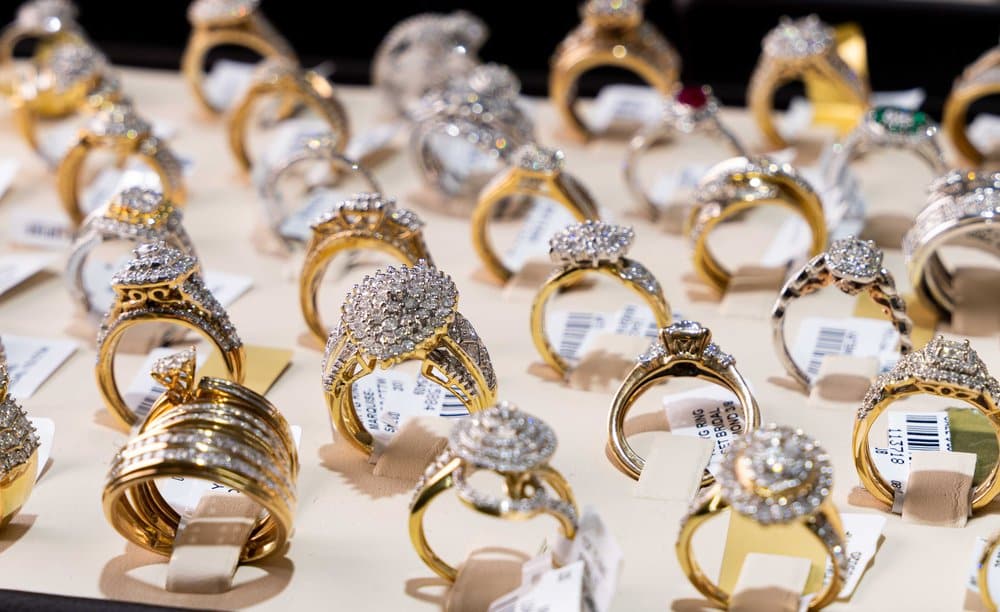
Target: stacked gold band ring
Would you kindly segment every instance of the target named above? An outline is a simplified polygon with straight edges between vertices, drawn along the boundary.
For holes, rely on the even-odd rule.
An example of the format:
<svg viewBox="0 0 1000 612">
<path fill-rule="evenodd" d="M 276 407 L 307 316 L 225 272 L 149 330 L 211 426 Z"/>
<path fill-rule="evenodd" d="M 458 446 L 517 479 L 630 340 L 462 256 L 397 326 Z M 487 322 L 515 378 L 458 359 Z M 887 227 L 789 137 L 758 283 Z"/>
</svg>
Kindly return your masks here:
<svg viewBox="0 0 1000 612">
<path fill-rule="evenodd" d="M 942 123 L 944 131 L 959 154 L 972 166 L 978 166 L 984 162 L 984 153 L 977 148 L 968 137 L 966 122 L 968 109 L 976 101 L 985 97 L 1000 94 L 1000 77 L 997 72 L 1000 67 L 1000 45 L 989 50 L 968 66 L 956 80 L 944 106 Z"/>
<path fill-rule="evenodd" d="M 23 410 L 9 393 L 10 379 L 7 369 L 6 357 L 0 354 L 0 415 L 0 528 L 8 524 L 27 501 L 32 491 L 39 471 L 38 459 L 39 440 L 34 427 Z"/>
</svg>

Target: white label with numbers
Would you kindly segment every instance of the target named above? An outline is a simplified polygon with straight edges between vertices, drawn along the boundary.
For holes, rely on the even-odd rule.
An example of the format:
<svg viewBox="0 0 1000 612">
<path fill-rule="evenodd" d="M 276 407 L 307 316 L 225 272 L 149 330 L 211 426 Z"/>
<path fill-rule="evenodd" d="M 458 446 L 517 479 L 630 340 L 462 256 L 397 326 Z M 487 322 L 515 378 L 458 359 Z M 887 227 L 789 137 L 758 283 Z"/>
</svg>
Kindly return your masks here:
<svg viewBox="0 0 1000 612">
<path fill-rule="evenodd" d="M 53 256 L 49 254 L 16 253 L 0 255 L 0 296 L 29 278 L 46 268 L 53 260 Z"/>
<path fill-rule="evenodd" d="M 7 357 L 7 367 L 10 378 L 9 392 L 16 398 L 23 401 L 31 397 L 37 390 L 78 348 L 75 342 L 59 339 L 40 338 L 3 334 L 0 338 L 4 345 Z"/>
<path fill-rule="evenodd" d="M 599 133 L 616 124 L 643 125 L 658 120 L 661 115 L 664 101 L 662 95 L 652 87 L 629 85 L 610 85 L 602 88 L 595 99 L 588 115 L 590 128 Z"/>
<path fill-rule="evenodd" d="M 13 243 L 23 246 L 42 248 L 61 251 L 66 249 L 70 246 L 74 231 L 66 216 L 24 209 L 11 211 L 7 220 L 7 235 Z"/>
<path fill-rule="evenodd" d="M 929 451 L 933 452 L 952 451 L 950 421 L 947 412 L 943 411 L 919 413 L 906 413 L 893 411 L 888 413 L 887 442 L 885 447 L 876 446 L 872 448 L 872 456 L 875 466 L 884 479 L 889 482 L 895 492 L 892 512 L 901 513 L 902 503 L 909 474 L 910 460 L 913 452 Z"/>
<path fill-rule="evenodd" d="M 898 348 L 899 334 L 889 321 L 856 317 L 840 318 L 808 317 L 802 320 L 795 342 L 791 350 L 792 357 L 811 379 L 817 375 L 824 357 L 831 356 L 876 357 L 879 361 L 880 372 L 888 371 L 898 360 L 899 356 Z"/>
<path fill-rule="evenodd" d="M 566 208 L 550 200 L 536 200 L 527 214 L 523 225 L 514 242 L 504 255 L 503 259 L 506 266 L 515 270 L 519 269 L 530 259 L 535 258 L 548 259 L 549 241 L 554 234 L 568 226 L 576 223 L 575 219 Z"/>
<path fill-rule="evenodd" d="M 704 439 L 712 443 L 712 453 L 707 469 L 714 474 L 727 448 L 737 436 L 741 435 L 744 429 L 741 406 L 737 397 L 729 390 L 716 385 L 705 386 L 664 396 L 663 403 L 671 433 Z"/>
</svg>

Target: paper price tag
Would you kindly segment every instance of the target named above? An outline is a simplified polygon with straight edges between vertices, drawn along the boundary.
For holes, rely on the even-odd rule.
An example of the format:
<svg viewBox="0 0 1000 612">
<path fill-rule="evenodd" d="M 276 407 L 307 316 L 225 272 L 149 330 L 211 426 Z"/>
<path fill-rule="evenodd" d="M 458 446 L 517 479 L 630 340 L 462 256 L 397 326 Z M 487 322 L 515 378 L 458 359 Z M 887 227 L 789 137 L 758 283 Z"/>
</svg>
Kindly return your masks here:
<svg viewBox="0 0 1000 612">
<path fill-rule="evenodd" d="M 602 88 L 595 100 L 589 115 L 590 128 L 596 132 L 603 132 L 615 124 L 629 124 L 638 125 L 650 123 L 659 119 L 663 106 L 663 96 L 652 87 L 629 85 L 611 85 Z"/>
<path fill-rule="evenodd" d="M 811 125 L 814 115 L 814 108 L 807 98 L 796 96 L 790 101 L 788 109 L 777 121 L 779 131 L 787 139 L 793 139 L 799 135 Z"/>
<path fill-rule="evenodd" d="M 612 312 L 594 312 L 553 310 L 546 313 L 546 327 L 558 355 L 570 362 L 577 360 L 589 350 L 598 337 L 606 333 L 628 336 L 643 336 L 654 339 L 658 333 L 658 327 L 651 311 L 645 305 L 627 304 L 623 308 Z M 675 318 L 680 318 L 679 314 L 675 313 Z"/>
<path fill-rule="evenodd" d="M 43 156 L 49 163 L 54 168 L 66 153 L 78 141 L 80 129 L 80 123 L 75 121 L 62 121 L 42 131 L 38 135 L 39 150 L 43 152 Z"/>
<path fill-rule="evenodd" d="M 812 240 L 811 230 L 805 220 L 800 217 L 796 216 L 787 219 L 781 224 L 769 246 L 760 259 L 760 265 L 766 267 L 781 267 L 804 258 L 809 251 Z"/>
<path fill-rule="evenodd" d="M 1000 149 L 1000 116 L 986 113 L 981 113 L 972 120 L 967 129 L 967 135 L 971 143 L 979 150 L 988 152 Z"/>
<path fill-rule="evenodd" d="M 651 201 L 659 207 L 665 207 L 676 201 L 684 194 L 696 188 L 699 182 L 711 166 L 702 164 L 700 165 L 686 165 L 677 172 L 665 172 L 658 175 L 654 182 L 649 194 Z"/>
<path fill-rule="evenodd" d="M 524 223 L 513 244 L 505 253 L 503 258 L 506 265 L 512 269 L 519 269 L 531 258 L 548 258 L 549 241 L 555 233 L 576 222 L 575 218 L 562 206 L 547 200 L 537 200 L 531 208 L 526 217 Z"/>
<path fill-rule="evenodd" d="M 47 267 L 55 259 L 49 254 L 0 254 L 0 296 L 19 284 Z"/>
<path fill-rule="evenodd" d="M 856 317 L 839 318 L 807 317 L 802 320 L 797 337 L 791 351 L 793 358 L 804 370 L 810 379 L 818 374 L 823 358 L 832 355 L 878 358 L 881 372 L 889 370 L 899 359 L 898 349 L 899 335 L 890 322 L 881 320 Z"/>
<path fill-rule="evenodd" d="M 11 382 L 9 388 L 10 394 L 22 401 L 31 397 L 37 390 L 77 349 L 77 343 L 68 340 L 39 338 L 4 334 L 1 338 L 7 355 L 7 367 Z"/>
<path fill-rule="evenodd" d="M 879 540 L 886 522 L 886 517 L 880 514 L 858 513 L 842 513 L 841 518 L 846 538 L 846 553 L 848 560 L 848 564 L 843 586 L 839 594 L 839 598 L 846 599 L 853 595 L 865 570 L 876 553 Z M 832 576 L 832 563 L 827 563 L 827 577 Z"/>
<path fill-rule="evenodd" d="M 20 164 L 16 159 L 10 158 L 0 159 L 0 199 L 4 196 L 10 187 L 19 169 Z"/>
<path fill-rule="evenodd" d="M 345 150 L 345 156 L 352 160 L 359 161 L 370 155 L 387 147 L 405 127 L 405 122 L 395 122 L 378 125 L 369 128 L 353 137 L 349 142 Z"/>
<path fill-rule="evenodd" d="M 967 584 L 967 588 L 975 593 L 980 593 L 980 588 L 978 578 L 979 566 L 979 562 L 985 549 L 988 545 L 988 540 L 981 536 L 976 538 L 973 547 L 972 556 Z M 990 594 L 995 597 L 1000 591 L 1000 548 L 997 548 L 987 561 L 988 565 L 987 576 L 987 583 Z"/>
<path fill-rule="evenodd" d="M 279 232 L 283 237 L 295 240 L 307 241 L 312 236 L 311 224 L 318 217 L 331 209 L 339 202 L 349 198 L 350 194 L 337 190 L 322 188 L 316 188 L 305 196 L 304 204 L 287 216 L 280 227 Z"/>
<path fill-rule="evenodd" d="M 872 457 L 876 467 L 883 477 L 896 490 L 892 511 L 896 513 L 901 513 L 906 484 L 909 476 L 909 468 L 912 452 L 929 451 L 936 452 L 952 450 L 952 446 L 949 414 L 945 411 L 917 413 L 888 412 L 887 447 L 872 447 Z"/>
<path fill-rule="evenodd" d="M 203 90 L 206 97 L 215 108 L 229 108 L 235 100 L 241 97 L 250 86 L 255 64 L 222 59 L 215 62 L 210 71 L 203 81 Z"/>
<path fill-rule="evenodd" d="M 744 425 L 741 415 L 742 410 L 737 396 L 727 389 L 714 385 L 707 385 L 683 392 L 666 395 L 662 400 L 671 433 L 708 440 L 713 444 L 711 456 L 707 468 L 713 475 L 718 467 L 726 450 L 735 438 L 743 433 Z"/>
<path fill-rule="evenodd" d="M 126 405 L 133 408 L 134 412 L 141 418 L 145 416 L 158 398 L 165 392 L 165 388 L 152 378 L 150 372 L 155 361 L 159 359 L 185 350 L 181 347 L 166 347 L 154 349 L 149 353 L 123 394 L 123 398 Z M 206 351 L 196 352 L 196 368 L 203 366 L 209 356 Z"/>
<path fill-rule="evenodd" d="M 46 465 L 51 455 L 54 441 L 55 428 L 55 424 L 53 420 L 48 418 L 34 417 L 29 417 L 29 420 L 34 427 L 39 440 L 38 457 L 38 473 L 36 477 L 36 482 L 40 479 Z"/>
<path fill-rule="evenodd" d="M 356 412 L 366 429 L 379 441 L 385 443 L 411 418 L 432 415 L 449 418 L 465 416 L 469 413 L 459 399 L 436 384 L 422 376 L 397 370 L 385 370 L 364 378 L 354 384 L 353 393 Z"/>
<path fill-rule="evenodd" d="M 205 284 L 219 302 L 225 307 L 232 305 L 235 301 L 251 289 L 253 285 L 253 278 L 249 276 L 226 273 L 215 270 L 205 270 L 204 275 Z"/>
<path fill-rule="evenodd" d="M 911 110 L 917 110 L 923 103 L 926 97 L 926 93 L 924 89 L 919 87 L 906 90 L 886 92 L 872 92 L 870 102 L 871 107 L 884 106 L 888 106 Z"/>
<path fill-rule="evenodd" d="M 100 171 L 92 182 L 83 191 L 81 197 L 81 204 L 84 211 L 88 214 L 106 204 L 118 193 L 130 187 L 137 187 L 156 190 L 162 190 L 162 186 L 159 176 L 149 166 L 136 159 L 129 162 L 123 171 L 111 166 Z"/>
<path fill-rule="evenodd" d="M 64 216 L 36 212 L 28 210 L 14 210 L 9 214 L 7 229 L 9 239 L 17 245 L 64 251 L 72 242 L 73 230 L 68 220 Z"/>
<path fill-rule="evenodd" d="M 608 529 L 594 507 L 588 506 L 583 509 L 576 536 L 571 540 L 560 537 L 553 546 L 553 556 L 566 566 L 578 562 L 583 563 L 582 600 L 583 609 L 587 612 L 605 612 L 610 609 L 624 557 L 624 553 L 613 535 Z"/>
</svg>

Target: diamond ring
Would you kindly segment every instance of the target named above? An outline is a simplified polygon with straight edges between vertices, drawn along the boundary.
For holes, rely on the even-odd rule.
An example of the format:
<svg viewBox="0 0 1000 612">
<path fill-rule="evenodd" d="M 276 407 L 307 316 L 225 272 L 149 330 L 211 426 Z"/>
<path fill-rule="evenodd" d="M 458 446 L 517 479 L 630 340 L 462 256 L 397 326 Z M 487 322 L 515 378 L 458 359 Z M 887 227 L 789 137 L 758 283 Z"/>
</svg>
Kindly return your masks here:
<svg viewBox="0 0 1000 612">
<path fill-rule="evenodd" d="M 814 256 L 820 253 L 826 245 L 827 229 L 821 201 L 811 186 L 789 164 L 780 164 L 761 157 L 736 157 L 720 163 L 709 170 L 699 183 L 696 193 L 696 201 L 691 210 L 684 232 L 693 252 L 693 263 L 696 271 L 705 282 L 720 293 L 725 293 L 734 273 L 723 266 L 709 248 L 708 234 L 719 224 L 752 207 L 768 205 L 783 207 L 803 217 L 810 229 L 812 238 L 809 255 Z"/>
<path fill-rule="evenodd" d="M 904 236 L 903 247 L 911 284 L 918 300 L 941 319 L 948 319 L 956 309 L 955 274 L 942 260 L 940 253 L 945 246 L 965 246 L 1000 258 L 1000 230 L 996 226 L 996 219 L 1000 212 L 1000 172 L 985 173 L 954 171 L 932 183 L 928 204 L 916 217 L 913 225 Z"/>
<path fill-rule="evenodd" d="M 709 579 L 695 558 L 692 544 L 695 532 L 705 523 L 728 509 L 753 523 L 753 528 L 762 530 L 761 538 L 792 541 L 801 533 L 821 546 L 828 559 L 820 559 L 803 549 L 802 554 L 812 560 L 810 574 L 825 577 L 807 605 L 809 611 L 819 610 L 836 600 L 843 586 L 848 566 L 845 534 L 840 516 L 830 497 L 833 481 L 833 470 L 830 457 L 820 445 L 800 430 L 771 424 L 734 441 L 726 452 L 718 472 L 718 482 L 695 499 L 682 522 L 676 546 L 677 557 L 682 569 L 695 588 L 715 604 L 727 609 L 731 595 L 723 587 Z"/>
<path fill-rule="evenodd" d="M 995 423 L 1000 395 L 1000 383 L 989 372 L 986 365 L 967 340 L 955 341 L 936 336 L 922 348 L 903 356 L 891 370 L 878 376 L 868 390 L 858 411 L 852 436 L 853 457 L 861 483 L 875 498 L 889 506 L 893 505 L 896 489 L 880 472 L 872 457 L 870 436 L 872 428 L 878 418 L 892 403 L 910 396 L 925 394 L 960 401 L 971 406 L 984 415 L 994 428 L 996 437 L 1000 442 L 1000 429 Z M 1000 491 L 1000 481 L 997 477 L 997 466 L 994 462 L 988 475 L 973 487 L 971 507 L 977 510 L 992 501 Z"/>
<path fill-rule="evenodd" d="M 1000 94 L 1000 77 L 997 72 L 1000 67 L 1000 45 L 989 50 L 968 66 L 956 80 L 944 105 L 942 122 L 944 131 L 954 147 L 969 165 L 973 167 L 981 166 L 985 160 L 985 153 L 977 148 L 969 139 L 966 123 L 968 109 L 979 99 Z"/>
<path fill-rule="evenodd" d="M 815 14 L 803 18 L 792 20 L 784 16 L 778 25 L 765 36 L 762 43 L 762 52 L 750 80 L 747 92 L 747 105 L 769 145 L 774 148 L 783 148 L 789 145 L 775 124 L 773 114 L 774 94 L 781 86 L 791 81 L 802 80 L 813 107 L 815 120 L 834 123 L 850 129 L 856 125 L 867 108 L 870 93 L 867 77 L 867 65 L 863 37 L 858 30 L 844 40 L 839 40 L 833 28 L 824 23 Z M 852 50 L 841 55 L 841 49 L 852 46 Z"/>
<path fill-rule="evenodd" d="M 899 335 L 898 351 L 904 355 L 912 349 L 911 335 L 913 324 L 907 313 L 905 300 L 897 292 L 892 274 L 882 266 L 883 252 L 871 241 L 864 241 L 849 237 L 835 242 L 825 252 L 815 256 L 785 282 L 772 309 L 771 320 L 774 347 L 787 373 L 806 389 L 812 384 L 810 378 L 815 372 L 806 373 L 792 358 L 786 339 L 784 325 L 787 308 L 793 300 L 814 293 L 827 286 L 834 285 L 848 295 L 856 295 L 865 290 L 874 302 L 879 305 L 890 319 Z"/>
<path fill-rule="evenodd" d="M 237 491 L 260 508 L 238 561 L 248 563 L 282 552 L 291 533 L 296 503 L 296 482 L 299 470 L 297 452 L 291 429 L 283 416 L 267 399 L 246 387 L 229 381 L 206 377 L 195 381 L 195 353 L 191 349 L 157 360 L 151 374 L 165 389 L 125 445 L 116 453 L 110 465 L 103 494 L 103 510 L 110 525 L 131 543 L 158 554 L 171 555 L 182 516 L 194 508 L 174 508 L 156 483 L 157 479 L 174 478 L 206 484 L 205 489 L 219 485 Z"/>
<path fill-rule="evenodd" d="M 497 252 L 490 238 L 489 225 L 502 203 L 517 198 L 529 198 L 550 200 L 562 206 L 578 221 L 600 218 L 597 206 L 589 192 L 575 177 L 564 171 L 565 157 L 561 150 L 544 148 L 530 142 L 516 150 L 511 159 L 511 167 L 497 175 L 481 190 L 471 220 L 473 245 L 489 273 L 498 280 L 505 283 L 514 275 L 515 271 L 508 268 Z"/>
<path fill-rule="evenodd" d="M 85 34 L 77 21 L 78 8 L 69 0 L 28 0 L 19 6 L 15 19 L 0 32 L 0 74 L 6 80 L 12 74 L 15 47 L 28 39 L 36 39 L 38 48 L 43 48 L 52 42 L 64 40 L 80 42 L 85 42 Z M 3 88 L 10 87 L 10 83 L 4 82 Z"/>
<path fill-rule="evenodd" d="M 7 368 L 6 358 L 0 359 L 0 529 L 8 524 L 28 499 L 33 488 L 39 468 L 38 459 L 39 440 L 34 427 L 24 410 L 9 393 L 10 379 Z"/>
<path fill-rule="evenodd" d="M 209 340 L 219 350 L 230 378 L 237 383 L 242 382 L 244 375 L 245 349 L 225 310 L 205 285 L 197 259 L 163 242 L 143 243 L 133 250 L 133 256 L 112 278 L 111 283 L 115 293 L 115 302 L 102 321 L 97 340 L 97 360 L 95 371 L 100 391 L 108 410 L 124 425 L 130 427 L 145 416 L 140 405 L 138 410 L 127 405 L 115 380 L 115 355 L 119 344 L 127 330 L 144 323 L 173 323 L 198 332 Z"/>
<path fill-rule="evenodd" d="M 702 134 L 725 143 L 733 154 L 741 156 L 746 155 L 743 145 L 735 135 L 723 125 L 718 116 L 720 105 L 710 87 L 689 85 L 678 89 L 665 103 L 659 120 L 640 129 L 630 140 L 623 169 L 626 182 L 634 198 L 643 203 L 647 211 L 655 215 L 660 210 L 649 194 L 649 190 L 641 181 L 639 175 L 640 160 L 650 149 L 670 142 L 679 137 Z"/>
<path fill-rule="evenodd" d="M 298 61 L 294 50 L 284 38 L 266 19 L 260 10 L 260 0 L 195 0 L 189 5 L 187 16 L 193 28 L 182 58 L 182 71 L 198 103 L 204 110 L 213 115 L 221 114 L 226 109 L 221 107 L 218 101 L 213 101 L 205 91 L 203 68 L 210 51 L 218 46 L 231 45 L 246 48 L 264 58 L 281 57 L 293 62 Z"/>
<path fill-rule="evenodd" d="M 229 115 L 227 127 L 230 147 L 234 157 L 242 170 L 247 173 L 253 165 L 247 149 L 248 132 L 253 111 L 261 101 L 272 97 L 280 99 L 283 106 L 281 110 L 289 109 L 291 113 L 300 103 L 317 115 L 332 135 L 332 144 L 337 153 L 342 153 L 351 137 L 347 114 L 329 82 L 315 71 L 302 70 L 295 62 L 283 57 L 274 57 L 263 61 L 254 73 L 251 85 Z"/>
<path fill-rule="evenodd" d="M 756 400 L 745 380 L 736 368 L 735 359 L 712 342 L 712 332 L 695 321 L 679 321 L 661 330 L 649 348 L 642 354 L 615 394 L 609 417 L 609 442 L 616 464 L 632 478 L 638 480 L 645 463 L 644 459 L 635 452 L 625 435 L 625 422 L 628 412 L 642 394 L 657 382 L 664 382 L 673 377 L 695 377 L 710 381 L 732 391 L 741 405 L 740 433 L 744 434 L 755 429 L 760 423 L 760 413 Z M 702 486 L 707 486 L 715 481 L 707 469 L 702 477 Z"/>
<path fill-rule="evenodd" d="M 551 298 L 583 277 L 592 274 L 604 274 L 617 280 L 642 297 L 660 328 L 670 325 L 672 318 L 671 311 L 660 284 L 650 271 L 640 263 L 626 256 L 634 239 L 633 228 L 590 220 L 568 227 L 554 235 L 550 241 L 550 257 L 557 267 L 541 286 L 533 301 L 530 322 L 533 341 L 544 361 L 561 375 L 565 376 L 571 365 L 558 353 L 550 341 L 545 329 L 546 307 Z"/>
<path fill-rule="evenodd" d="M 665 96 L 670 95 L 675 86 L 681 67 L 681 60 L 675 49 L 652 24 L 644 20 L 642 0 L 586 0 L 580 7 L 581 24 L 569 33 L 557 48 L 551 62 L 549 81 L 549 96 L 568 130 L 581 140 L 595 135 L 580 114 L 576 104 L 578 80 L 586 73 L 601 67 L 613 67 L 634 73 Z"/>
<path fill-rule="evenodd" d="M 354 397 L 354 383 L 380 369 L 386 369 L 406 361 L 420 361 L 423 376 L 455 396 L 469 413 L 477 412 L 492 404 L 496 393 L 496 376 L 486 347 L 470 323 L 457 309 L 458 291 L 452 279 L 445 273 L 420 262 L 412 267 L 385 267 L 366 277 L 349 292 L 343 304 L 340 327 L 329 335 L 324 358 L 322 380 L 333 423 L 339 434 L 368 455 L 375 449 L 375 438 L 359 416 Z"/>
<path fill-rule="evenodd" d="M 338 181 L 354 175 L 364 184 L 364 192 L 379 193 L 381 189 L 373 174 L 358 162 L 349 159 L 341 154 L 337 136 L 331 132 L 322 131 L 299 134 L 292 143 L 285 155 L 274 163 L 265 162 L 256 166 L 254 172 L 259 194 L 264 205 L 268 223 L 273 234 L 283 240 L 289 246 L 306 238 L 287 231 L 286 225 L 291 218 L 311 209 L 290 209 L 285 202 L 281 187 L 285 179 L 300 168 L 310 169 L 315 164 L 325 165 L 329 170 L 328 178 Z M 309 183 L 306 189 L 321 188 L 326 185 Z M 302 201 L 308 199 L 308 193 L 295 199 Z"/>
<path fill-rule="evenodd" d="M 556 450 L 556 436 L 551 427 L 539 419 L 522 412 L 506 401 L 458 421 L 451 431 L 446 449 L 429 464 L 418 482 L 410 505 L 409 526 L 411 540 L 416 551 L 427 566 L 444 579 L 454 581 L 458 573 L 457 569 L 440 558 L 429 545 L 424 528 L 424 517 L 432 501 L 446 490 L 454 488 L 460 501 L 477 512 L 508 520 L 523 520 L 546 514 L 557 520 L 564 537 L 572 540 L 577 530 L 578 511 L 570 486 L 562 475 L 547 463 Z M 470 476 L 478 471 L 492 471 L 503 479 L 503 493 L 499 495 L 483 491 L 470 483 Z"/>
<path fill-rule="evenodd" d="M 182 206 L 185 201 L 185 192 L 181 162 L 165 142 L 153 134 L 151 125 L 136 113 L 131 104 L 125 103 L 107 105 L 96 113 L 81 132 L 79 138 L 63 157 L 57 169 L 57 188 L 65 211 L 75 226 L 79 226 L 90 211 L 84 209 L 81 199 L 81 180 L 84 174 L 85 161 L 97 150 L 109 150 L 117 154 L 120 158 L 133 157 L 141 161 L 155 172 L 159 181 L 159 190 L 176 206 Z"/>
<path fill-rule="evenodd" d="M 347 251 L 363 248 L 385 252 L 405 265 L 414 266 L 422 261 L 429 266 L 433 264 L 422 234 L 423 222 L 414 212 L 397 206 L 394 199 L 385 197 L 378 193 L 360 193 L 347 200 L 340 202 L 312 222 L 312 236 L 307 246 L 302 271 L 299 277 L 300 304 L 304 318 L 312 334 L 322 343 L 329 337 L 330 331 L 323 322 L 319 309 L 319 292 L 326 270 L 337 256 Z"/>
<path fill-rule="evenodd" d="M 469 73 L 451 79 L 445 88 L 430 93 L 422 98 L 414 115 L 415 124 L 410 137 L 410 148 L 426 185 L 447 197 L 458 199 L 472 198 L 507 162 L 518 146 L 533 140 L 533 123 L 520 107 L 518 101 L 520 82 L 508 68 L 495 64 L 479 65 Z"/>
<path fill-rule="evenodd" d="M 88 216 L 77 233 L 68 258 L 65 275 L 70 293 L 85 313 L 99 317 L 110 309 L 115 299 L 115 293 L 104 279 L 100 284 L 101 292 L 93 292 L 94 287 L 88 287 L 87 262 L 92 252 L 102 244 L 111 242 L 140 243 L 161 241 L 189 256 L 196 258 L 194 246 L 182 225 L 182 212 L 156 191 L 135 187 L 131 187 L 117 194 L 109 203 Z"/>
<path fill-rule="evenodd" d="M 402 20 L 392 28 L 379 45 L 373 59 L 372 82 L 399 114 L 412 116 L 422 97 L 431 92 L 444 88 L 450 79 L 467 74 L 479 64 L 478 52 L 488 36 L 488 28 L 482 20 L 465 11 L 457 11 L 448 14 L 424 13 Z"/>
</svg>

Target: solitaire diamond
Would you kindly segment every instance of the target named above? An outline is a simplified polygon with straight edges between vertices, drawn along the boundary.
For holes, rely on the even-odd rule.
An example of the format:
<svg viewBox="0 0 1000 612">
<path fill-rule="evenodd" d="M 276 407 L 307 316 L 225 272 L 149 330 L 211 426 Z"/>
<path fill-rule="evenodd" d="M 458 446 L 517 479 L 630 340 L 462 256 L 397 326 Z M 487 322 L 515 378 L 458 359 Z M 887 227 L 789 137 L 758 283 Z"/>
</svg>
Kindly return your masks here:
<svg viewBox="0 0 1000 612">
<path fill-rule="evenodd" d="M 830 268 L 833 273 L 857 282 L 873 282 L 882 270 L 883 253 L 877 247 L 873 241 L 863 241 L 850 237 L 833 242 L 827 252 L 827 257 Z"/>
<path fill-rule="evenodd" d="M 602 262 L 615 263 L 620 261 L 627 253 L 634 239 L 635 234 L 632 228 L 608 223 L 601 221 L 587 220 L 587 221 L 570 226 L 555 234 L 550 240 L 550 257 L 556 264 L 570 264 L 589 263 L 595 266 Z"/>
<path fill-rule="evenodd" d="M 542 147 L 533 143 L 529 143 L 518 148 L 512 155 L 512 164 L 516 166 L 530 171 L 552 173 L 560 171 L 565 167 L 565 155 L 561 150 Z"/>
<path fill-rule="evenodd" d="M 763 46 L 765 52 L 773 56 L 788 57 L 805 57 L 825 53 L 834 43 L 833 30 L 819 19 L 815 14 L 807 17 L 793 20 L 783 16 L 779 24 L 764 37 Z"/>
<path fill-rule="evenodd" d="M 182 351 L 165 356 L 154 361 L 151 371 L 154 375 L 158 375 L 164 377 L 173 375 L 176 372 L 181 371 L 196 361 L 196 349 L 192 346 Z"/>
<path fill-rule="evenodd" d="M 386 267 L 366 277 L 350 291 L 342 307 L 343 324 L 364 351 L 380 360 L 388 360 L 410 352 L 432 338 L 454 318 L 458 295 L 454 281 L 446 274 L 421 262 L 413 267 Z"/>
<path fill-rule="evenodd" d="M 702 361 L 707 366 L 717 370 L 722 370 L 735 365 L 735 359 L 729 354 L 721 350 L 716 344 L 711 342 L 711 331 L 696 321 L 680 320 L 661 330 L 649 347 L 638 358 L 639 364 L 647 367 L 656 365 L 660 359 L 669 356 Z"/>
<path fill-rule="evenodd" d="M 449 436 L 449 448 L 452 453 L 477 467 L 503 472 L 518 472 L 531 470 L 540 467 L 552 456 L 556 448 L 556 436 L 551 427 L 539 419 L 520 411 L 512 403 L 500 402 L 496 406 L 459 420 Z"/>
</svg>

